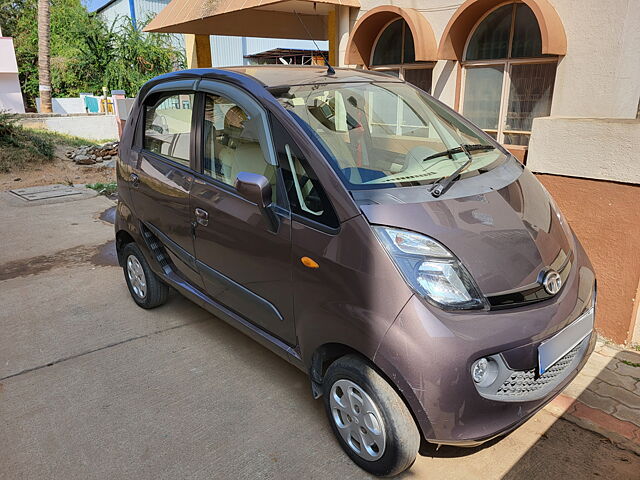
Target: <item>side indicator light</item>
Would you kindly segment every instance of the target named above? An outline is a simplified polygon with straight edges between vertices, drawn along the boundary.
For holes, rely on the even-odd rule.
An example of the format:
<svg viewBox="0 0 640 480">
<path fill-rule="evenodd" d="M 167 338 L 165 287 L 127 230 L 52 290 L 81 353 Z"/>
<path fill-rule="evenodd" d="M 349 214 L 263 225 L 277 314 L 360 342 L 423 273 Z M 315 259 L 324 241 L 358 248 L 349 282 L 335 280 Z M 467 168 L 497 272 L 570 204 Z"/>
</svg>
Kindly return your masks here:
<svg viewBox="0 0 640 480">
<path fill-rule="evenodd" d="M 319 264 L 312 259 L 308 257 L 304 256 L 305 257 L 301 257 L 300 261 L 301 261 L 303 265 L 309 268 L 319 268 Z"/>
</svg>

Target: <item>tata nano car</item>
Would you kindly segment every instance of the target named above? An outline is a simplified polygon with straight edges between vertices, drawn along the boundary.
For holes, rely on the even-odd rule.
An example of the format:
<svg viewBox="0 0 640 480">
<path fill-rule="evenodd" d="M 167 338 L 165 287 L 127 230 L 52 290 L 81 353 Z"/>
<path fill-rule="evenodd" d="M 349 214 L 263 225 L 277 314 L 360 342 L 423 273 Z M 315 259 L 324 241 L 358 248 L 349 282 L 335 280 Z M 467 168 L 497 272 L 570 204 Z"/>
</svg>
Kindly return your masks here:
<svg viewBox="0 0 640 480">
<path fill-rule="evenodd" d="M 413 465 L 421 441 L 457 446 L 472 446 L 515 429 L 559 393 L 582 367 L 594 345 L 595 276 L 585 251 L 546 190 L 531 173 L 488 135 L 429 95 L 393 77 L 362 70 L 269 66 L 181 71 L 154 78 L 140 90 L 124 129 L 118 166 L 117 251 L 132 298 L 144 309 L 162 305 L 170 287 L 243 331 L 310 375 L 312 395 L 323 398 L 330 424 L 345 452 L 362 468 L 377 475 L 394 475 Z"/>
</svg>

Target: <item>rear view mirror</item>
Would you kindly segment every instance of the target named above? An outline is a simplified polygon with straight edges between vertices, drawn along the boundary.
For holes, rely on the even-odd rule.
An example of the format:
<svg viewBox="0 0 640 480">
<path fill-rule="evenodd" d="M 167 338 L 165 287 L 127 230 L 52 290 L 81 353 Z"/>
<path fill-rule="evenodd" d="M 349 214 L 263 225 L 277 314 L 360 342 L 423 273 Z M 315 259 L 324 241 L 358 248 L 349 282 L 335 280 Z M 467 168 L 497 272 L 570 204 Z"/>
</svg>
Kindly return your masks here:
<svg viewBox="0 0 640 480">
<path fill-rule="evenodd" d="M 251 202 L 257 204 L 259 208 L 263 209 L 271 204 L 272 188 L 267 178 L 263 175 L 247 172 L 239 172 L 235 181 L 235 188 L 242 197 Z"/>
<path fill-rule="evenodd" d="M 266 177 L 262 175 L 248 172 L 240 172 L 237 176 L 234 185 L 239 194 L 244 198 L 249 201 L 256 204 L 260 210 L 266 217 L 270 225 L 273 232 L 277 232 L 279 225 L 279 220 L 273 209 L 267 207 L 271 206 L 272 188 L 270 183 Z"/>
</svg>

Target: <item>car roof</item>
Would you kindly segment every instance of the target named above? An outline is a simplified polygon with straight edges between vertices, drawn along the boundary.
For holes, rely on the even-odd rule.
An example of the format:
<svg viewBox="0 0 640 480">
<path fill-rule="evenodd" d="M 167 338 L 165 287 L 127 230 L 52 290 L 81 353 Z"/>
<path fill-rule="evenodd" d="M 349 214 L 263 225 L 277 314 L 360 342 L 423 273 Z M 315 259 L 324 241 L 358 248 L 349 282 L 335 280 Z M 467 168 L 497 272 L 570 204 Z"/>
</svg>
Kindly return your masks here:
<svg viewBox="0 0 640 480">
<path fill-rule="evenodd" d="M 335 68 L 335 74 L 328 75 L 326 66 L 272 65 L 262 65 L 258 66 L 249 66 L 227 67 L 219 69 L 233 72 L 252 77 L 268 87 L 291 85 L 302 85 L 334 83 L 373 82 L 377 81 L 394 82 L 402 82 L 396 77 L 380 72 L 349 68 Z"/>
</svg>

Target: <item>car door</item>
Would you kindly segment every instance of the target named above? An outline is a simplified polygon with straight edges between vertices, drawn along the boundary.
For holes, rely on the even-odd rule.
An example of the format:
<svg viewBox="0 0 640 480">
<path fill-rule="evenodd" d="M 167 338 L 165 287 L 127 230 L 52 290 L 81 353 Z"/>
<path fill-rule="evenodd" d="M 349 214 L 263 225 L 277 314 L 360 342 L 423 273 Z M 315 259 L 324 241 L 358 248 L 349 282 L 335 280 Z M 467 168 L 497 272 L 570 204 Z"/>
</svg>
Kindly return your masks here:
<svg viewBox="0 0 640 480">
<path fill-rule="evenodd" d="M 132 153 L 138 157 L 131 174 L 131 191 L 133 206 L 137 216 L 143 224 L 143 234 L 150 247 L 152 242 L 158 242 L 170 259 L 170 266 L 179 275 L 192 284 L 202 287 L 202 280 L 195 264 L 193 241 L 191 229 L 191 210 L 189 206 L 189 194 L 193 181 L 192 160 L 194 156 L 192 124 L 196 93 L 192 88 L 194 81 L 160 84 L 159 89 L 153 89 L 144 99 L 137 125 L 137 146 Z M 161 265 L 166 266 L 161 260 Z"/>
<path fill-rule="evenodd" d="M 288 210 L 278 203 L 281 182 L 272 147 L 266 113 L 259 104 L 243 91 L 217 82 L 203 81 L 199 87 L 205 92 L 201 117 L 201 148 L 199 158 L 199 174 L 194 179 L 191 191 L 192 217 L 196 223 L 194 242 L 197 263 L 208 294 L 214 299 L 270 334 L 293 346 L 296 342 L 293 309 L 290 256 L 291 242 L 291 225 Z M 233 185 L 238 174 L 243 171 L 264 175 L 271 182 L 274 202 L 273 209 L 277 221 L 275 225 L 257 206 L 240 196 Z"/>
</svg>

